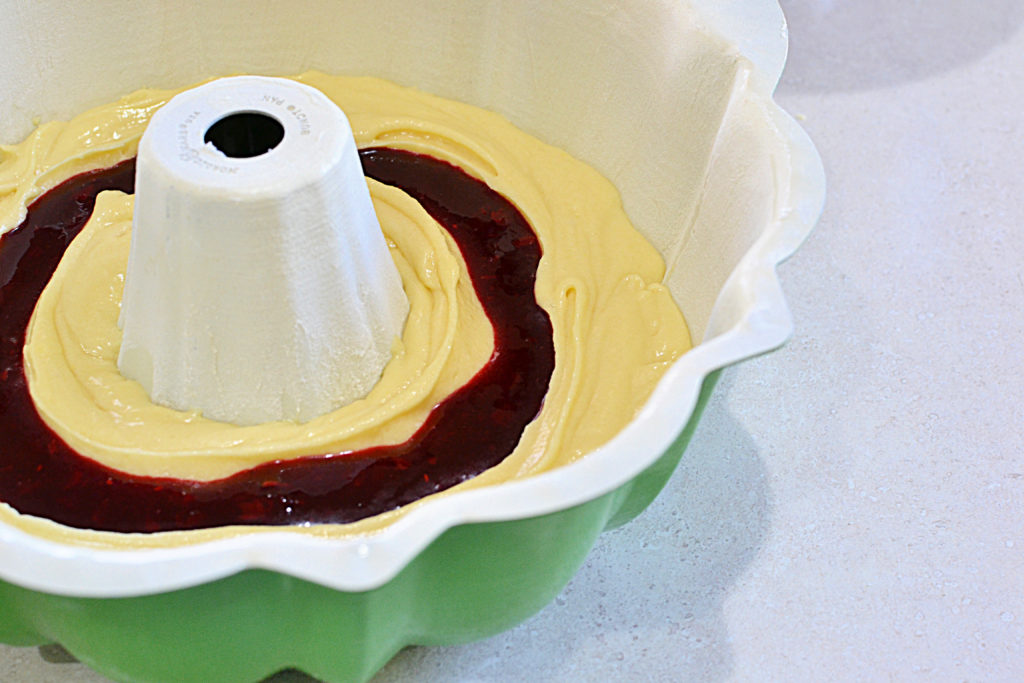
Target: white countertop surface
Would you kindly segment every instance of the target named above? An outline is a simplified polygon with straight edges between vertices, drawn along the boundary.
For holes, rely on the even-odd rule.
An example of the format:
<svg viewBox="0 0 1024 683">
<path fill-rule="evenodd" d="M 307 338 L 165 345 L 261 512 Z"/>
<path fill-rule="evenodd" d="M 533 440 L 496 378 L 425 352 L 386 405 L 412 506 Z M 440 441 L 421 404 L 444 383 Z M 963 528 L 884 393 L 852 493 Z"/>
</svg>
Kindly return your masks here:
<svg viewBox="0 0 1024 683">
<path fill-rule="evenodd" d="M 512 631 L 473 645 L 405 650 L 374 681 L 453 681 L 1012 680 L 1024 674 L 1024 309 L 1024 3 L 1019 0 L 782 0 L 791 27 L 791 54 L 777 99 L 804 124 L 822 154 L 829 183 L 828 202 L 816 232 L 780 272 L 795 318 L 796 334 L 783 350 L 725 371 L 681 466 L 657 501 L 636 521 L 604 536 L 568 588 L 541 613 Z M 104 680 L 56 648 L 0 648 L 0 681 L 97 683 Z M 276 683 L 298 683 L 309 678 L 288 671 L 270 679 Z"/>
</svg>

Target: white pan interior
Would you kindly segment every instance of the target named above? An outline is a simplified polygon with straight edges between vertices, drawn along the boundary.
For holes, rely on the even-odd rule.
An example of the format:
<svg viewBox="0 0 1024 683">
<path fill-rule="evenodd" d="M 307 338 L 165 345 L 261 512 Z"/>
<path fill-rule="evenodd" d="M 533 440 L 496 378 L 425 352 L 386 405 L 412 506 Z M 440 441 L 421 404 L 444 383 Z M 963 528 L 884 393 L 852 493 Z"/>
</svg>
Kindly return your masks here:
<svg viewBox="0 0 1024 683">
<path fill-rule="evenodd" d="M 444 528 L 466 521 L 525 517 L 590 499 L 620 485 L 655 460 L 687 422 L 704 376 L 711 370 L 776 347 L 788 336 L 791 324 L 773 269 L 805 238 L 820 210 L 824 188 L 819 159 L 801 130 L 770 99 L 786 54 L 785 22 L 775 0 L 629 0 L 556 3 L 527 0 L 409 3 L 402 0 L 272 2 L 147 2 L 96 0 L 88 3 L 0 1 L 0 144 L 20 141 L 37 122 L 63 119 L 142 87 L 177 88 L 212 76 L 242 73 L 288 76 L 311 68 L 338 74 L 378 76 L 499 112 L 521 128 L 591 163 L 617 185 L 632 221 L 663 254 L 670 268 L 666 279 L 699 344 L 668 373 L 642 415 L 611 443 L 574 465 L 492 491 L 466 492 L 420 508 L 372 540 L 328 544 L 309 536 L 262 534 L 192 547 L 124 553 L 69 548 L 0 526 L 0 576 L 31 587 L 81 595 L 131 595 L 190 585 L 252 566 L 269 567 L 342 589 L 365 589 L 384 583 Z"/>
</svg>

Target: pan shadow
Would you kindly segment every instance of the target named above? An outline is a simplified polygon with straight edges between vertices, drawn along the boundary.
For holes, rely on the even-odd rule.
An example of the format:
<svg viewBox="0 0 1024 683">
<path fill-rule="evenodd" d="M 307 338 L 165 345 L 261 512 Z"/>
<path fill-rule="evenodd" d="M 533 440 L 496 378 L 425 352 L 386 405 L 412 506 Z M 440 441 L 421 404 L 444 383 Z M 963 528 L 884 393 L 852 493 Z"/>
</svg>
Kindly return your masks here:
<svg viewBox="0 0 1024 683">
<path fill-rule="evenodd" d="M 513 630 L 478 643 L 448 648 L 409 648 L 400 653 L 375 677 L 374 683 L 392 683 L 423 680 L 504 683 L 585 680 L 597 670 L 605 680 L 722 681 L 731 674 L 733 658 L 723 604 L 731 588 L 757 555 L 770 527 L 771 498 L 762 461 L 753 440 L 727 408 L 727 398 L 733 382 L 731 371 L 726 369 L 681 464 L 658 499 L 635 521 L 602 535 L 580 571 L 558 597 L 540 613 Z"/>
<path fill-rule="evenodd" d="M 790 28 L 791 42 L 789 56 L 780 92 L 836 92 L 868 90 L 924 79 L 959 67 L 979 59 L 1015 34 L 1024 21 L 1024 3 L 1019 0 L 935 0 L 912 2 L 884 0 L 780 0 Z"/>
</svg>

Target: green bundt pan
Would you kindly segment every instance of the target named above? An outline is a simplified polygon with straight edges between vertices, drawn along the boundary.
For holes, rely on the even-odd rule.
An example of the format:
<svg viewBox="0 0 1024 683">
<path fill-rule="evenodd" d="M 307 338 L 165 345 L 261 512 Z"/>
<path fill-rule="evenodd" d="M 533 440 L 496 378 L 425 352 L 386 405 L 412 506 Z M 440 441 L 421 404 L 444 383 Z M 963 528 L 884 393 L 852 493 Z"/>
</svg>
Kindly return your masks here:
<svg viewBox="0 0 1024 683">
<path fill-rule="evenodd" d="M 821 209 L 825 185 L 820 160 L 806 135 L 771 99 L 788 48 L 784 18 L 775 0 L 629 0 L 571 3 L 525 1 L 406 3 L 400 0 L 268 3 L 262 15 L 245 2 L 0 1 L 0 143 L 19 142 L 38 120 L 62 119 L 141 87 L 176 87 L 228 73 L 291 74 L 308 69 L 377 76 L 500 112 L 518 126 L 594 165 L 617 185 L 633 222 L 666 257 L 668 284 L 699 343 L 673 365 L 637 418 L 611 442 L 569 466 L 519 481 L 430 500 L 375 536 L 333 541 L 283 530 L 166 549 L 115 551 L 60 544 L 0 524 L 0 642 L 25 646 L 56 642 L 111 679 L 128 681 L 255 681 L 288 667 L 328 681 L 364 681 L 407 644 L 453 644 L 483 638 L 514 626 L 542 608 L 567 584 L 602 531 L 630 520 L 652 501 L 678 463 L 722 367 L 774 349 L 788 337 L 792 323 L 774 270 L 808 235 Z"/>
</svg>

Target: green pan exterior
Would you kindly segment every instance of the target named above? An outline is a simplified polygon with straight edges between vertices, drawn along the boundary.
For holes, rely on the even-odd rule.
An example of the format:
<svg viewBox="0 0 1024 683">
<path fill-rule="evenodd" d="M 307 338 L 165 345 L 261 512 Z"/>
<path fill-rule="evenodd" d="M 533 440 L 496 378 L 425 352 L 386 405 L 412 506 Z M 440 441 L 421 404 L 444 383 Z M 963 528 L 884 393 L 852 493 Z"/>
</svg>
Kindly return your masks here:
<svg viewBox="0 0 1024 683">
<path fill-rule="evenodd" d="M 253 683 L 285 668 L 295 668 L 328 682 L 360 682 L 371 678 L 394 654 L 407 645 L 449 645 L 481 639 L 510 629 L 545 607 L 571 579 L 603 530 L 626 523 L 649 505 L 664 486 L 679 461 L 720 373 L 716 372 L 705 379 L 695 412 L 670 448 L 649 468 L 617 489 L 595 500 L 544 516 L 512 521 L 461 525 L 446 531 L 389 583 L 367 592 L 342 592 L 271 571 L 249 570 L 214 582 L 162 594 L 128 598 L 73 598 L 38 592 L 0 581 L 0 641 L 17 646 L 33 646 L 56 642 L 98 672 L 118 681 Z"/>
</svg>

